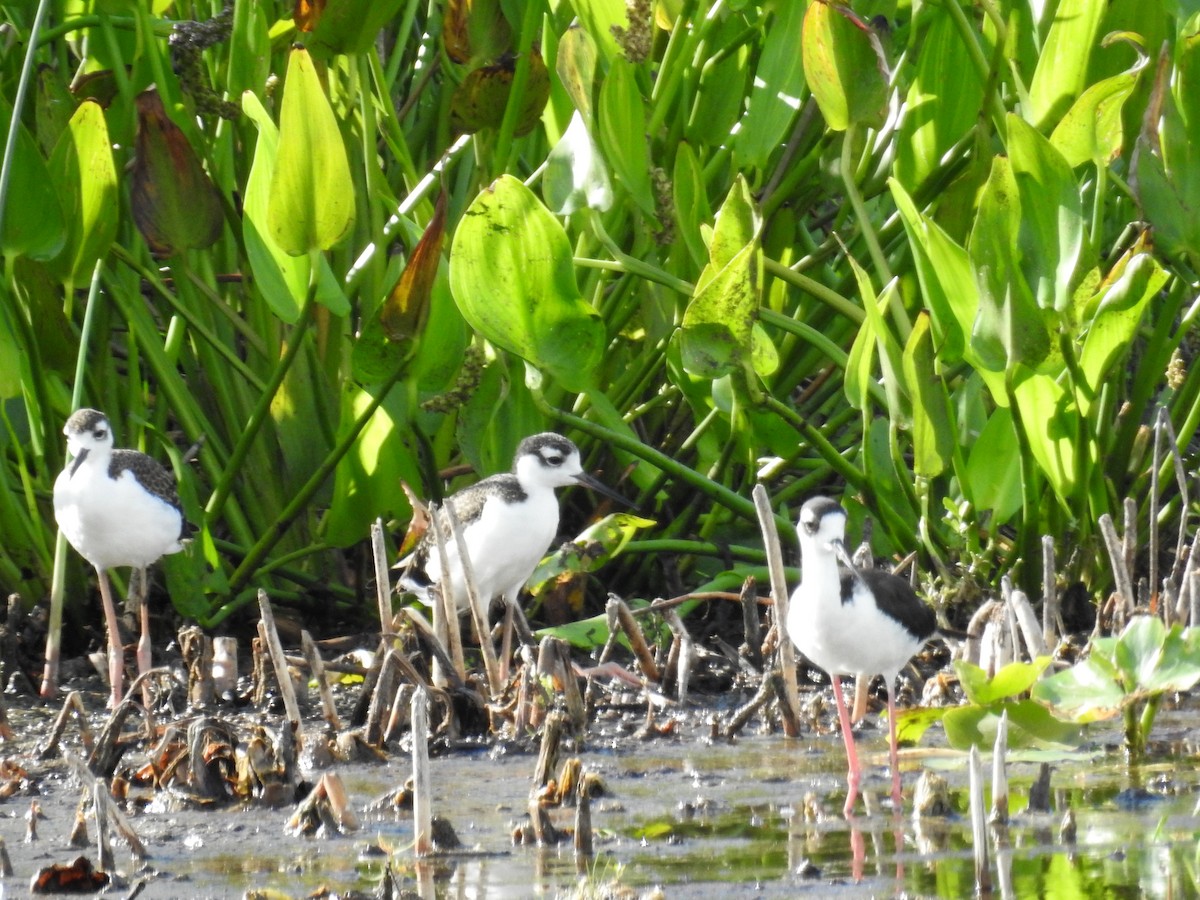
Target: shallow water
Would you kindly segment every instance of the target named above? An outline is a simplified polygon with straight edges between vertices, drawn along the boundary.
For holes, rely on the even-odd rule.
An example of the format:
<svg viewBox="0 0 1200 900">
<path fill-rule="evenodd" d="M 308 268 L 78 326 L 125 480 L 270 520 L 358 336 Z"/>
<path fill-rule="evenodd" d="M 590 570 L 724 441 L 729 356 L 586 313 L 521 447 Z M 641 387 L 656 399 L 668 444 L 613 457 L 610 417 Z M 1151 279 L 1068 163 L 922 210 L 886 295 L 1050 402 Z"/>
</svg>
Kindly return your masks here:
<svg viewBox="0 0 1200 900">
<path fill-rule="evenodd" d="M 967 897 L 974 893 L 965 757 L 936 748 L 936 730 L 904 760 L 905 809 L 911 811 L 913 785 L 922 766 L 935 769 L 948 780 L 956 816 L 919 822 L 891 816 L 884 731 L 869 725 L 860 735 L 872 804 L 848 823 L 839 813 L 844 799 L 844 751 L 836 733 L 789 740 L 776 735 L 747 735 L 732 743 L 709 744 L 698 727 L 654 740 L 593 741 L 580 756 L 586 769 L 599 773 L 608 791 L 591 806 L 596 853 L 586 872 L 592 886 L 615 880 L 634 889 L 661 885 L 669 898 L 835 896 Z M 301 897 L 319 888 L 371 891 L 380 878 L 385 858 L 364 852 L 371 843 L 390 848 L 403 885 L 428 897 L 510 898 L 569 895 L 580 880 L 571 848 L 512 847 L 510 833 L 526 807 L 535 756 L 477 751 L 433 759 L 434 813 L 447 817 L 469 850 L 416 868 L 409 848 L 413 830 L 408 814 L 363 815 L 363 828 L 352 837 L 298 838 L 283 834 L 291 810 L 141 811 L 131 819 L 152 857 L 140 870 L 121 843 L 116 844 L 117 867 L 133 883 L 146 880 L 142 898 L 239 897 L 247 890 L 273 888 Z M 1092 734 L 1092 750 L 1054 759 L 1052 814 L 1023 813 L 1038 760 L 1017 758 L 1009 764 L 1012 822 L 1000 842 L 993 835 L 991 864 L 997 897 L 1183 897 L 1200 895 L 1197 804 L 1200 776 L 1188 740 L 1193 713 L 1163 713 L 1154 736 L 1170 738 L 1171 755 L 1130 771 L 1103 732 Z M 41 773 L 40 798 L 45 814 L 38 843 L 23 843 L 28 794 L 0 803 L 0 830 L 17 874 L 2 881 L 6 895 L 21 896 L 36 868 L 96 851 L 65 846 L 80 790 L 56 768 L 23 761 Z M 400 757 L 385 765 L 339 767 L 352 802 L 359 810 L 409 777 L 409 763 Z M 1059 840 L 1059 824 L 1067 807 L 1075 811 L 1078 832 L 1073 846 Z M 805 821 L 805 794 L 815 797 L 816 820 Z M 1008 872 L 1011 889 L 1002 891 L 1000 872 Z M 560 823 L 570 826 L 574 812 L 564 809 Z M 24 729 L 45 728 L 40 720 L 25 722 Z"/>
</svg>

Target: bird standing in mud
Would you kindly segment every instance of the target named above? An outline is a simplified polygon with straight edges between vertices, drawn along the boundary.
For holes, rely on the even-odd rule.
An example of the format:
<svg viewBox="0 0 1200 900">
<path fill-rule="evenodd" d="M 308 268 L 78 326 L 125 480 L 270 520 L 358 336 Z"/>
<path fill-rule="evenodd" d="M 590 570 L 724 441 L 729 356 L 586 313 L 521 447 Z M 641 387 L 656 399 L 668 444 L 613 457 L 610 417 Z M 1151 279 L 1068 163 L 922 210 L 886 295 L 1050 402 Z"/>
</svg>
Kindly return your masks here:
<svg viewBox="0 0 1200 900">
<path fill-rule="evenodd" d="M 54 504 L 56 521 L 67 540 L 97 571 L 109 641 L 108 660 L 112 707 L 121 701 L 123 690 L 123 653 L 118 620 L 107 570 L 117 566 L 131 566 L 139 570 L 142 595 L 140 599 L 141 635 L 136 649 L 139 675 L 151 667 L 151 651 L 145 570 L 163 555 L 182 551 L 185 523 L 173 476 L 156 460 L 138 451 L 113 448 L 113 437 L 108 417 L 95 409 L 82 409 L 70 415 L 64 427 L 71 459 L 55 481 Z"/>
<path fill-rule="evenodd" d="M 937 631 L 935 612 L 918 598 L 907 581 L 891 573 L 856 569 L 844 546 L 847 512 L 833 499 L 818 497 L 805 502 L 798 521 L 803 578 L 791 597 L 787 623 L 788 633 L 800 652 L 830 677 L 848 759 L 848 792 L 843 815 L 851 815 L 859 792 L 861 774 L 849 714 L 841 688 L 841 675 L 884 676 L 887 691 L 893 809 L 898 814 L 901 809 L 901 785 L 898 761 L 894 683 L 899 672 Z"/>
<path fill-rule="evenodd" d="M 485 606 L 498 594 L 512 604 L 559 532 L 559 505 L 554 489 L 578 483 L 623 503 L 620 496 L 584 472 L 578 448 L 569 439 L 554 433 L 542 433 L 525 438 L 517 448 L 512 472 L 491 476 L 446 498 L 445 505 L 451 506 L 460 523 L 478 594 Z M 399 586 L 430 602 L 430 587 L 443 581 L 442 566 L 433 533 L 426 533 L 413 553 L 399 563 L 405 567 Z M 449 539 L 444 542 L 449 566 L 449 595 L 460 615 L 468 611 L 469 600 L 456 541 Z M 443 524 L 443 536 L 451 536 L 447 525 Z"/>
</svg>

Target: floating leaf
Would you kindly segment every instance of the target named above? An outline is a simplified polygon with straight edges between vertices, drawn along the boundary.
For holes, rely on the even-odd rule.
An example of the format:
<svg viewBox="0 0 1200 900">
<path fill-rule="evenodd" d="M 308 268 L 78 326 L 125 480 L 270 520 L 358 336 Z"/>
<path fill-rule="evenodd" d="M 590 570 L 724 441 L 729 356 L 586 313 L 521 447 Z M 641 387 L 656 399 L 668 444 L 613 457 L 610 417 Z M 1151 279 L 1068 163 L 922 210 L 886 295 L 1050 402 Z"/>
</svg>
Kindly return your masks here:
<svg viewBox="0 0 1200 900">
<path fill-rule="evenodd" d="M 455 301 L 469 323 L 488 340 L 551 373 L 568 389 L 578 391 L 591 385 L 606 342 L 604 326 L 596 310 L 581 297 L 575 279 L 571 244 L 561 225 L 520 180 L 505 174 L 477 196 L 464 215 L 453 238 L 450 266 L 450 282 Z"/>
<path fill-rule="evenodd" d="M 220 236 L 224 222 L 220 196 L 184 133 L 168 116 L 157 90 L 152 88 L 140 93 L 136 100 L 138 127 L 133 165 L 130 177 L 130 204 L 134 220 L 153 253 L 161 256 L 211 246 Z"/>
<path fill-rule="evenodd" d="M 268 205 L 268 229 L 274 241 L 290 255 L 303 255 L 312 251 L 329 249 L 345 237 L 353 223 L 355 193 L 342 136 L 310 55 L 302 48 L 293 48 L 289 60 L 280 118 L 278 153 L 275 162 Z"/>
<path fill-rule="evenodd" d="M 466 133 L 473 133 L 486 128 L 499 129 L 510 99 L 516 67 L 516 57 L 504 56 L 501 61 L 472 70 L 454 92 L 451 104 L 451 123 L 456 130 Z M 536 48 L 529 53 L 529 76 L 522 94 L 513 133 L 518 136 L 526 134 L 538 123 L 549 96 L 550 80 L 543 58 Z"/>
</svg>

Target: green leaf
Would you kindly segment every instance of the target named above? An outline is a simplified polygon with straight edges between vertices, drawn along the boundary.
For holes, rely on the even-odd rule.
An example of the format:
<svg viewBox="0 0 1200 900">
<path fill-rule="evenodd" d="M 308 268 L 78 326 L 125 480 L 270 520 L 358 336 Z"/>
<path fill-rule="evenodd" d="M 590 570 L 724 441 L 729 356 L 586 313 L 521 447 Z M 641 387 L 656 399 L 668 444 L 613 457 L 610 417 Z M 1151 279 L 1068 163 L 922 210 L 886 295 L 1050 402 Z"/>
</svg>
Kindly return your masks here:
<svg viewBox="0 0 1200 900">
<path fill-rule="evenodd" d="M 1106 5 L 1106 0 L 1060 0 L 1038 58 L 1037 66 L 1030 84 L 1028 118 L 1037 128 L 1044 128 L 1064 113 L 1085 88 L 1091 54 L 1097 43 L 1096 39 Z"/>
<path fill-rule="evenodd" d="M 1089 439 L 1080 447 L 1078 433 L 1079 413 L 1072 396 L 1056 378 L 1017 367 L 1013 392 L 1032 455 L 1043 471 L 1057 494 L 1067 504 L 1074 502 L 1073 493 L 1076 485 L 1077 455 L 1081 453 L 1094 458 L 1094 443 Z"/>
<path fill-rule="evenodd" d="M 899 745 L 906 746 L 918 744 L 929 727 L 942 721 L 947 711 L 946 708 L 912 707 L 897 711 L 897 741 Z"/>
<path fill-rule="evenodd" d="M 966 475 L 966 493 L 979 513 L 992 509 L 996 523 L 1008 522 L 1021 508 L 1023 503 L 1023 490 L 1021 476 L 1021 453 L 1010 409 L 1001 407 L 994 411 L 978 436 L 970 445 Z"/>
<path fill-rule="evenodd" d="M 1057 715 L 1067 716 L 1077 722 L 1084 723 L 1106 719 L 1118 715 L 1130 699 L 1118 680 L 1115 668 L 1094 650 L 1088 658 L 1068 669 L 1051 676 L 1035 685 L 1032 692 L 1033 699 L 1049 707 Z"/>
<path fill-rule="evenodd" d="M 66 239 L 66 227 L 61 206 L 46 164 L 34 140 L 23 125 L 18 126 L 11 164 L 11 177 L 3 213 L 3 229 L 0 233 L 0 252 L 5 256 L 23 255 L 33 259 L 45 260 L 55 257 L 62 248 Z M 11 110 L 0 100 L 0 127 L 7 136 L 11 123 Z"/>
<path fill-rule="evenodd" d="M 268 203 L 268 230 L 273 240 L 287 253 L 297 256 L 331 248 L 346 236 L 354 220 L 355 190 L 341 133 L 310 55 L 302 48 L 294 48 L 290 54 L 280 117 L 279 141 Z"/>
<path fill-rule="evenodd" d="M 984 89 L 968 48 L 952 16 L 939 6 L 923 6 L 921 16 L 932 18 L 916 59 L 916 70 L 908 93 L 896 143 L 895 178 L 910 191 L 916 191 L 931 173 L 940 168 L 945 155 L 974 125 L 984 104 Z"/>
<path fill-rule="evenodd" d="M 847 368 L 846 390 L 848 399 L 854 405 L 856 396 L 865 405 L 869 393 L 866 381 L 872 377 L 874 351 L 878 349 L 881 377 L 888 403 L 888 412 L 894 423 L 901 427 L 908 427 L 911 420 L 911 398 L 904 380 L 903 351 L 898 340 L 887 324 L 885 313 L 889 309 L 891 293 L 896 289 L 896 281 L 889 283 L 877 300 L 868 273 L 852 256 L 847 257 L 855 276 L 866 314 L 866 318 L 852 347 Z"/>
<path fill-rule="evenodd" d="M 708 251 L 701 233 L 702 224 L 712 220 L 713 212 L 708 201 L 702 167 L 692 146 L 685 142 L 677 147 L 673 179 L 674 209 L 677 227 L 692 260 L 697 267 L 704 266 L 708 258 Z"/>
<path fill-rule="evenodd" d="M 943 473 L 952 456 L 955 437 L 949 409 L 945 383 L 935 369 L 935 355 L 928 313 L 922 311 L 917 317 L 902 358 L 905 380 L 912 397 L 913 472 L 918 476 L 931 478 Z"/>
<path fill-rule="evenodd" d="M 589 133 L 583 116 L 576 110 L 566 131 L 549 155 L 543 179 L 543 191 L 548 206 L 556 215 L 568 215 L 583 207 L 602 211 L 609 209 L 613 202 L 613 191 L 605 163 Z"/>
<path fill-rule="evenodd" d="M 1124 104 L 1136 86 L 1141 68 L 1145 66 L 1145 56 L 1136 68 L 1105 79 L 1088 87 L 1059 122 L 1049 139 L 1073 169 L 1086 162 L 1105 167 L 1120 154 L 1123 144 L 1122 112 Z"/>
<path fill-rule="evenodd" d="M 335 54 L 355 54 L 371 48 L 381 28 L 398 13 L 406 0 L 327 0 L 316 27 L 313 32 L 311 45 L 313 49 Z"/>
<path fill-rule="evenodd" d="M 734 149 L 742 168 L 763 168 L 771 155 L 779 146 L 799 111 L 805 82 L 801 57 L 795 51 L 796 35 L 801 32 L 805 9 L 804 3 L 792 2 L 777 8 L 765 28 L 766 35 L 748 101 L 748 107 L 734 141 Z"/>
<path fill-rule="evenodd" d="M 572 24 L 563 35 L 559 42 L 555 58 L 555 66 L 557 75 L 577 111 L 583 118 L 585 125 L 590 129 L 593 124 L 593 96 L 597 58 L 596 44 L 588 32 L 577 24 Z"/>
<path fill-rule="evenodd" d="M 710 248 L 710 260 L 697 282 L 694 294 L 684 313 L 680 336 L 680 348 L 685 369 L 693 374 L 708 378 L 716 378 L 739 369 L 751 356 L 753 328 L 759 305 L 762 279 L 762 252 L 758 241 L 761 219 L 745 180 L 739 174 L 717 216 Z"/>
<path fill-rule="evenodd" d="M 59 280 L 69 286 L 89 283 L 97 260 L 106 255 L 116 235 L 118 218 L 117 176 L 105 117 L 99 105 L 91 100 L 79 105 L 57 143 L 50 164 L 50 174 L 60 201 L 67 228 L 67 238 L 61 251 L 49 266 Z"/>
<path fill-rule="evenodd" d="M 947 740 L 954 749 L 967 750 L 972 746 L 991 748 L 994 744 L 1001 716 L 1006 714 L 1008 719 L 1008 741 L 1010 748 L 1062 749 L 1076 746 L 1080 737 L 1080 729 L 1077 725 L 1057 719 L 1046 708 L 1031 700 L 1009 701 L 986 707 L 960 707 L 947 710 L 943 722 Z"/>
<path fill-rule="evenodd" d="M 649 216 L 654 217 L 656 209 L 650 178 L 650 160 L 646 137 L 645 105 L 637 84 L 633 65 L 620 59 L 614 61 L 601 87 L 599 106 L 599 138 L 605 159 L 609 161 L 617 181 L 622 185 L 640 209 Z"/>
<path fill-rule="evenodd" d="M 878 39 L 870 27 L 845 5 L 825 0 L 815 0 L 809 4 L 804 20 L 801 45 L 805 76 L 828 127 L 835 131 L 844 131 L 853 123 L 875 128 L 882 126 L 886 112 L 889 80 L 886 62 Z"/>
<path fill-rule="evenodd" d="M 621 52 L 613 32 L 613 26 L 627 29 L 629 24 L 626 0 L 571 0 L 570 5 L 606 60 L 611 61 L 620 57 Z"/>
<path fill-rule="evenodd" d="M 310 262 L 307 255 L 296 256 L 286 252 L 272 239 L 268 224 L 268 210 L 279 137 L 277 128 L 255 94 L 247 90 L 242 97 L 242 109 L 259 131 L 243 200 L 243 238 L 254 277 L 260 288 L 259 293 L 267 302 L 276 316 L 286 323 L 293 324 L 298 321 L 301 307 L 306 297 L 310 275 Z"/>
<path fill-rule="evenodd" d="M 955 660 L 954 667 L 968 701 L 973 705 L 988 706 L 1004 700 L 1015 699 L 1029 691 L 1052 662 L 1052 657 L 1045 656 L 1029 663 L 1017 661 L 1004 666 L 991 677 L 980 667 L 963 660 Z"/>
<path fill-rule="evenodd" d="M 1086 225 L 1080 195 L 1070 166 L 1050 142 L 1019 118 L 1011 114 L 1007 117 L 1008 141 L 1013 176 L 1020 195 L 1019 258 L 1020 266 L 1040 308 L 1062 313 L 1071 306 L 1076 275 L 1084 249 Z"/>
<path fill-rule="evenodd" d="M 465 213 L 455 233 L 451 248 L 450 283 L 455 301 L 467 321 L 488 340 L 547 371 L 570 390 L 579 391 L 591 386 L 606 343 L 605 328 L 596 310 L 581 297 L 575 280 L 571 245 L 561 225 L 522 182 L 505 174 L 477 196 Z"/>
</svg>

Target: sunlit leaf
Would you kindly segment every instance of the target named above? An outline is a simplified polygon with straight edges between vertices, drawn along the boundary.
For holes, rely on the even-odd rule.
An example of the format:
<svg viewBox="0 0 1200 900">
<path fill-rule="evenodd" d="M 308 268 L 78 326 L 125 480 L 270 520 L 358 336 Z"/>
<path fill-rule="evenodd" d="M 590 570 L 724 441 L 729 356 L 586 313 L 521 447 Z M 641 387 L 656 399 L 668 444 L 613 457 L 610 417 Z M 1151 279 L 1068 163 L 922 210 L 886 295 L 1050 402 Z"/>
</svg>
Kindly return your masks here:
<svg viewBox="0 0 1200 900">
<path fill-rule="evenodd" d="M 604 211 L 610 208 L 613 202 L 613 192 L 606 165 L 589 133 L 583 116 L 576 110 L 562 138 L 550 152 L 543 180 L 543 188 L 547 204 L 552 211 L 559 215 L 568 215 L 579 209 L 588 208 Z"/>
<path fill-rule="evenodd" d="M 762 167 L 782 141 L 785 134 L 799 113 L 805 81 L 800 55 L 795 52 L 796 38 L 801 32 L 805 9 L 804 3 L 794 2 L 779 6 L 766 27 L 766 35 L 748 102 L 748 107 L 735 140 L 735 151 L 745 167 Z"/>
<path fill-rule="evenodd" d="M 805 76 L 828 127 L 835 131 L 844 131 L 852 123 L 878 128 L 883 122 L 886 111 L 888 80 L 887 65 L 878 38 L 867 24 L 847 6 L 833 0 L 813 0 L 805 14 L 801 45 Z"/>
<path fill-rule="evenodd" d="M 1023 501 L 1020 448 L 1010 409 L 1001 407 L 993 412 L 978 437 L 970 446 L 966 470 L 966 494 L 980 513 L 991 509 L 997 522 L 1007 522 L 1021 507 Z"/>
<path fill-rule="evenodd" d="M 1107 0 L 1061 0 L 1057 7 L 1041 50 L 1033 77 L 1029 87 L 1030 105 L 1027 115 L 1035 126 L 1044 127 L 1061 116 L 1085 89 L 1090 57 L 1097 44 L 1097 36 Z"/>
<path fill-rule="evenodd" d="M 570 4 L 582 24 L 594 41 L 602 56 L 610 61 L 620 56 L 620 50 L 613 32 L 613 27 L 628 28 L 629 24 L 626 0 L 571 0 Z"/>
<path fill-rule="evenodd" d="M 913 470 L 916 475 L 924 477 L 935 477 L 943 472 L 950 462 L 955 440 L 944 380 L 935 369 L 935 355 L 928 314 L 922 312 L 917 318 L 904 350 L 903 363 L 906 383 L 913 396 L 912 410 Z"/>
<path fill-rule="evenodd" d="M 1032 700 L 1008 701 L 985 707 L 969 706 L 947 710 L 943 720 L 947 740 L 954 749 L 966 750 L 973 746 L 988 748 L 994 745 L 1001 716 L 1008 715 L 1008 744 L 1013 749 L 1026 748 L 1059 749 L 1075 746 L 1081 737 L 1079 725 L 1056 719 L 1049 710 Z"/>
<path fill-rule="evenodd" d="M 575 280 L 572 247 L 562 226 L 527 187 L 518 180 L 506 174 L 476 196 L 456 230 L 451 249 L 450 281 L 455 301 L 469 323 L 488 340 L 546 370 L 572 391 L 590 386 L 605 345 L 605 328 L 596 310 L 582 298 Z"/>
<path fill-rule="evenodd" d="M 1029 663 L 1016 661 L 1007 664 L 990 677 L 983 668 L 963 660 L 955 660 L 954 668 L 969 703 L 984 706 L 994 704 L 1003 700 L 1018 698 L 1032 688 L 1053 660 L 1047 655 Z"/>
<path fill-rule="evenodd" d="M 1136 87 L 1140 73 L 1149 60 L 1144 53 L 1139 53 L 1138 62 L 1130 70 L 1110 77 L 1091 85 L 1080 95 L 1054 129 L 1049 139 L 1073 168 L 1088 161 L 1100 167 L 1106 165 L 1120 154 L 1123 144 L 1122 112 L 1126 101 Z"/>
<path fill-rule="evenodd" d="M 577 24 L 573 24 L 563 35 L 559 42 L 556 57 L 556 72 L 574 107 L 583 118 L 585 124 L 590 128 L 593 122 L 593 95 L 597 61 L 596 45 L 590 34 Z"/>
<path fill-rule="evenodd" d="M 651 216 L 656 212 L 650 178 L 650 161 L 646 138 L 645 106 L 635 79 L 633 65 L 623 60 L 618 60 L 613 63 L 601 87 L 599 106 L 599 139 L 605 158 L 610 164 L 616 179 L 625 189 L 642 211 Z"/>
<path fill-rule="evenodd" d="M 207 248 L 220 237 L 224 220 L 219 194 L 183 131 L 168 117 L 157 90 L 151 88 L 137 96 L 138 128 L 134 159 L 130 175 L 130 204 L 133 218 L 153 252 L 158 255 L 168 255 L 191 249 Z"/>
<path fill-rule="evenodd" d="M 268 229 L 274 241 L 287 253 L 298 255 L 331 248 L 344 238 L 354 221 L 355 190 L 341 133 L 312 60 L 307 51 L 301 48 L 293 48 L 290 54 L 280 117 L 279 140 L 268 204 Z"/>
<path fill-rule="evenodd" d="M 325 51 L 337 54 L 352 54 L 371 49 L 382 27 L 399 14 L 406 0 L 323 0 L 324 8 L 314 29 L 310 47 L 315 51 Z"/>
<path fill-rule="evenodd" d="M 1013 391 L 1030 451 L 1060 498 L 1068 503 L 1077 482 L 1078 455 L 1093 459 L 1095 455 L 1094 442 L 1089 439 L 1080 444 L 1078 430 L 1079 414 L 1072 396 L 1056 378 L 1031 371 L 1017 365 Z"/>
</svg>

